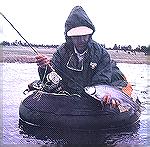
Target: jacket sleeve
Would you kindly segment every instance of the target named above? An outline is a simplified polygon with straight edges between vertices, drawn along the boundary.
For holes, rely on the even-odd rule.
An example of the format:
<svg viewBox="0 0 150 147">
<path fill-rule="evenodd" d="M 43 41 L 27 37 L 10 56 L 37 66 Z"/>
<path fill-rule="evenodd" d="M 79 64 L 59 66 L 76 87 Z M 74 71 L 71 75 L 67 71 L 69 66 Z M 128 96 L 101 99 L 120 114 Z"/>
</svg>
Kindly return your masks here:
<svg viewBox="0 0 150 147">
<path fill-rule="evenodd" d="M 125 76 L 117 66 L 115 61 L 113 59 L 111 62 L 112 68 L 112 72 L 111 83 L 113 86 L 117 86 L 117 87 L 122 89 L 122 87 L 126 87 L 128 83 L 126 77 Z"/>
<path fill-rule="evenodd" d="M 46 78 L 47 74 L 51 72 L 53 70 L 49 67 L 51 66 L 48 66 L 44 68 L 38 67 L 38 71 L 39 75 L 41 81 L 46 82 Z"/>
<path fill-rule="evenodd" d="M 102 54 L 98 55 L 99 57 L 99 59 L 97 63 L 98 63 L 97 68 L 95 70 L 94 74 L 92 78 L 92 84 L 90 85 L 105 84 L 110 85 L 111 81 L 112 69 L 111 65 L 110 56 L 107 51 L 103 48 L 102 49 Z"/>
<path fill-rule="evenodd" d="M 58 50 L 57 48 L 57 51 L 53 54 L 52 61 L 51 59 L 53 69 L 57 70 L 55 71 L 58 72 L 57 69 L 57 67 L 60 68 L 59 65 L 60 67 L 61 57 L 61 56 Z M 40 78 L 40 80 L 46 82 L 46 78 L 47 74 L 50 74 L 48 73 L 52 72 L 52 70 L 50 66 L 47 66 L 47 68 L 44 68 L 38 67 L 38 71 Z"/>
<path fill-rule="evenodd" d="M 59 49 L 57 52 L 53 54 L 52 63 L 53 70 L 54 68 L 55 70 L 59 76 L 62 76 L 63 71 L 62 64 L 62 54 L 61 56 Z"/>
</svg>

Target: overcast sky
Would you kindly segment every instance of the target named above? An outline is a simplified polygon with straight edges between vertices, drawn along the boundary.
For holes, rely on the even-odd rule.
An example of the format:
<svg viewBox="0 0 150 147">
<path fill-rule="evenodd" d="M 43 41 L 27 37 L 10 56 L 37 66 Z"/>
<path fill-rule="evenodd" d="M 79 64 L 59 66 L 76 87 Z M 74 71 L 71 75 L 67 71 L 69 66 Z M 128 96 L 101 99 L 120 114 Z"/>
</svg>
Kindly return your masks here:
<svg viewBox="0 0 150 147">
<path fill-rule="evenodd" d="M 22 35 L 27 40 L 32 43 L 36 43 L 41 44 L 41 43 L 48 44 L 60 44 L 64 42 L 64 24 L 72 8 L 77 5 L 81 5 L 88 15 L 95 26 L 96 30 L 93 36 L 93 39 L 98 42 L 106 45 L 106 47 L 113 47 L 114 44 L 127 45 L 131 44 L 133 48 L 139 45 L 150 45 L 150 0 L 1 0 L 0 5 L 0 12 L 4 14 L 7 18 L 16 28 Z M 4 17 L 0 16 L 0 41 L 9 41 L 22 40 L 20 36 L 16 32 L 3 18 Z"/>
</svg>

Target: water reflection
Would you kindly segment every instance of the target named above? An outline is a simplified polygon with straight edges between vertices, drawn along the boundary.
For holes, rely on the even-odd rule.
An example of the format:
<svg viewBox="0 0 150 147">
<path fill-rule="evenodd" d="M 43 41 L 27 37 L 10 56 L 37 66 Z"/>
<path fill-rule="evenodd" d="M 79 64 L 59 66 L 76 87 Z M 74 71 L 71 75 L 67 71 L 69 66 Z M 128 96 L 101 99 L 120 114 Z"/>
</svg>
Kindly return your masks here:
<svg viewBox="0 0 150 147">
<path fill-rule="evenodd" d="M 139 143 L 139 138 L 137 134 L 137 132 L 140 126 L 139 122 L 136 123 L 136 124 L 129 126 L 125 128 L 112 129 L 106 130 L 95 130 L 97 131 L 90 130 L 86 131 L 82 130 L 72 130 L 70 129 L 64 130 L 54 128 L 40 127 L 30 125 L 19 120 L 19 127 L 21 128 L 20 133 L 21 134 L 26 135 L 27 138 L 31 136 L 37 139 L 38 140 L 43 140 L 43 142 L 48 144 L 52 143 L 65 144 L 94 144 L 92 143 L 101 144 L 114 145 L 119 143 L 130 142 Z"/>
</svg>

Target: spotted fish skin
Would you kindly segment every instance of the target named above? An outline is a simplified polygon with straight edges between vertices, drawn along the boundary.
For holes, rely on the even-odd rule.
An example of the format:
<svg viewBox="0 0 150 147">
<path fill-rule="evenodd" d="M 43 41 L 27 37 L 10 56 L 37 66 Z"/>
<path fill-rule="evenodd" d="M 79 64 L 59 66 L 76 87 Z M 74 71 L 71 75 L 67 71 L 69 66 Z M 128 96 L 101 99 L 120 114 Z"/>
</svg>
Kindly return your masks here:
<svg viewBox="0 0 150 147">
<path fill-rule="evenodd" d="M 133 101 L 132 97 L 130 97 L 117 88 L 112 86 L 106 85 L 95 85 L 97 86 L 87 87 L 85 88 L 85 92 L 94 98 L 102 102 L 103 101 L 103 97 L 107 94 L 109 94 L 111 96 L 110 100 L 112 99 L 117 100 L 121 103 L 120 104 L 118 107 L 121 113 L 122 112 L 127 111 L 131 108 L 133 108 L 133 110 L 139 108 L 139 104 L 138 104 L 134 101 Z"/>
</svg>

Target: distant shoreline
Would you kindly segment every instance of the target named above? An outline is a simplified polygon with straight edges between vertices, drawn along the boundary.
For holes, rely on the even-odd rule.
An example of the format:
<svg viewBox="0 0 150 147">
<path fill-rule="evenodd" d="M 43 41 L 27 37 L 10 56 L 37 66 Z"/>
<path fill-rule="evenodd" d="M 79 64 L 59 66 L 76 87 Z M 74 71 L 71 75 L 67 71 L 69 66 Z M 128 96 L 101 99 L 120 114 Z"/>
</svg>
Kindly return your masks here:
<svg viewBox="0 0 150 147">
<path fill-rule="evenodd" d="M 34 63 L 36 62 L 35 57 L 36 54 L 28 47 L 18 46 L 4 46 L 2 49 L 2 54 L 0 60 L 0 62 L 9 63 L 19 62 L 20 63 Z M 129 51 L 115 50 L 107 50 L 111 57 L 111 59 L 115 60 L 117 63 L 121 63 L 138 64 L 150 64 L 150 56 L 144 56 L 146 55 L 142 52 L 136 52 L 136 54 Z M 48 48 L 40 47 L 36 49 L 41 53 L 46 55 L 51 58 L 52 58 L 53 53 L 56 51 L 56 48 Z"/>
</svg>

